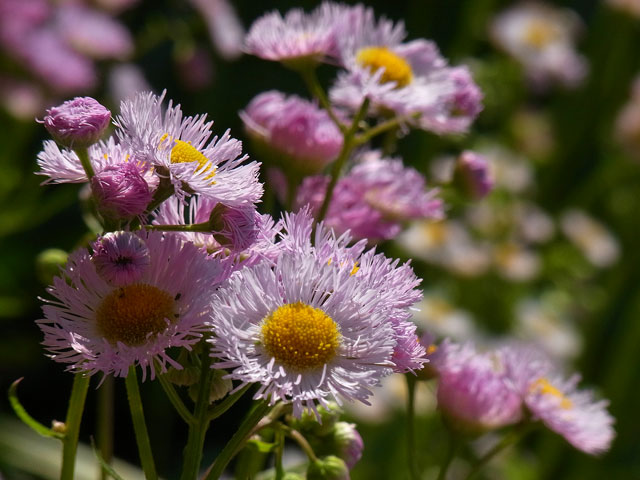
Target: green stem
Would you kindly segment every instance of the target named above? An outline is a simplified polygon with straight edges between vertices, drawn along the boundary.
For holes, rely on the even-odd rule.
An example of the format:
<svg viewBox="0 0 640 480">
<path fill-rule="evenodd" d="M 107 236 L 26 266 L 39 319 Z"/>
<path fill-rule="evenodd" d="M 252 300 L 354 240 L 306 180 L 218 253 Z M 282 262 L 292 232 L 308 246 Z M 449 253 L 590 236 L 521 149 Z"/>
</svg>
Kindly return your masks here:
<svg viewBox="0 0 640 480">
<path fill-rule="evenodd" d="M 386 132 L 395 131 L 402 123 L 417 119 L 420 115 L 418 112 L 411 115 L 401 116 L 397 116 L 379 123 L 373 127 L 356 136 L 354 140 L 357 145 L 361 145 L 367 142 L 376 136 Z"/>
<path fill-rule="evenodd" d="M 465 478 L 465 480 L 470 480 L 494 457 L 508 447 L 516 443 L 535 426 L 530 423 L 523 423 L 516 427 L 503 437 L 501 441 L 497 443 L 494 447 L 476 461 L 468 474 Z"/>
<path fill-rule="evenodd" d="M 181 417 L 187 424 L 191 424 L 195 422 L 195 419 L 191 413 L 187 408 L 178 394 L 173 385 L 166 377 L 166 374 L 158 374 L 158 378 L 162 387 L 170 401 L 178 413 Z"/>
<path fill-rule="evenodd" d="M 45 426 L 33 418 L 24 408 L 20 402 L 17 395 L 17 388 L 19 384 L 23 379 L 22 377 L 13 382 L 9 389 L 9 393 L 8 394 L 10 403 L 14 411 L 20 420 L 37 433 L 43 436 L 56 438 L 60 440 L 64 440 L 65 434 Z"/>
<path fill-rule="evenodd" d="M 147 230 L 166 231 L 193 232 L 199 232 L 212 233 L 212 227 L 210 222 L 202 222 L 202 223 L 183 225 L 146 225 L 143 227 Z"/>
<path fill-rule="evenodd" d="M 291 438 L 297 442 L 300 447 L 305 453 L 311 462 L 318 462 L 318 459 L 313 450 L 311 446 L 303 435 L 298 431 L 294 429 L 288 428 L 284 429 Z"/>
<path fill-rule="evenodd" d="M 326 190 L 324 199 L 315 223 L 321 222 L 326 216 L 334 189 L 343 168 L 353 149 L 357 144 L 354 137 L 360 123 L 365 116 L 368 110 L 370 101 L 366 97 L 360 108 L 355 116 L 351 125 L 348 130 L 344 133 L 343 145 L 339 155 L 333 165 L 330 182 Z"/>
<path fill-rule="evenodd" d="M 211 421 L 217 418 L 223 414 L 236 403 L 239 398 L 251 387 L 251 384 L 247 384 L 239 390 L 228 396 L 220 403 L 214 407 L 209 410 L 208 415 L 208 420 Z"/>
<path fill-rule="evenodd" d="M 185 449 L 183 467 L 181 478 L 183 480 L 193 480 L 197 478 L 202 457 L 202 452 L 205 436 L 210 423 L 208 416 L 208 412 L 209 402 L 213 372 L 211 368 L 211 358 L 207 349 L 205 348 L 201 357 L 199 389 L 194 414 L 193 416 L 194 420 L 189 426 L 188 440 Z"/>
<path fill-rule="evenodd" d="M 318 99 L 321 105 L 327 112 L 332 121 L 333 121 L 344 135 L 347 131 L 347 126 L 338 118 L 333 109 L 329 100 L 316 75 L 315 68 L 307 68 L 299 71 L 308 89 L 313 96 Z"/>
<path fill-rule="evenodd" d="M 108 376 L 104 381 L 99 390 L 98 395 L 98 404 L 97 408 L 98 414 L 97 434 L 100 457 L 106 465 L 110 465 L 113 454 L 113 434 L 114 412 L 113 408 L 114 392 L 114 377 Z M 108 479 L 108 471 L 101 467 L 101 476 L 102 480 Z"/>
<path fill-rule="evenodd" d="M 275 438 L 276 447 L 275 452 L 275 480 L 282 480 L 285 473 L 282 461 L 284 449 L 284 443 L 285 439 L 284 436 L 284 432 L 281 428 L 276 431 Z"/>
<path fill-rule="evenodd" d="M 90 381 L 90 377 L 78 372 L 74 378 L 73 385 L 65 422 L 66 431 L 63 443 L 62 465 L 60 479 L 63 480 L 73 480 L 74 476 L 75 464 L 79 433 L 87 393 Z"/>
<path fill-rule="evenodd" d="M 268 401 L 262 401 L 257 403 L 244 420 L 231 439 L 218 456 L 213 464 L 206 473 L 205 480 L 218 480 L 233 457 L 241 448 L 245 444 L 255 427 L 265 415 L 269 409 Z"/>
<path fill-rule="evenodd" d="M 127 393 L 134 429 L 137 444 L 140 458 L 144 474 L 147 480 L 157 480 L 157 475 L 148 433 L 146 426 L 135 366 L 136 365 L 132 365 L 125 379 Z"/>
<path fill-rule="evenodd" d="M 455 432 L 450 432 L 449 444 L 446 455 L 441 466 L 437 479 L 438 480 L 445 480 L 449 468 L 459 446 L 459 439 Z"/>
<path fill-rule="evenodd" d="M 75 149 L 74 150 L 77 155 L 86 174 L 89 181 L 96 175 L 91 164 L 88 151 L 88 148 L 84 147 Z"/>
<path fill-rule="evenodd" d="M 415 433 L 415 391 L 416 377 L 408 373 L 406 377 L 408 393 L 407 396 L 407 444 L 408 464 L 411 480 L 419 480 L 420 476 L 417 464 L 416 444 Z"/>
</svg>

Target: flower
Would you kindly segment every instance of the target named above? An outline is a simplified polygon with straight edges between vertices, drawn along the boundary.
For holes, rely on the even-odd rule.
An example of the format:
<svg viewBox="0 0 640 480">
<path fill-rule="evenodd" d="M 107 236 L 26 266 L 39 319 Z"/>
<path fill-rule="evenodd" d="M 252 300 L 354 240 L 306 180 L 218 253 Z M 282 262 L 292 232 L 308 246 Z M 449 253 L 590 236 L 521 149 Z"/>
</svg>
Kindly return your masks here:
<svg viewBox="0 0 640 480">
<path fill-rule="evenodd" d="M 203 0 L 190 0 L 195 9 L 199 11 L 207 25 L 212 44 L 218 53 L 226 60 L 233 60 L 239 57 L 242 52 L 242 44 L 245 32 L 241 22 L 232 4 L 227 0 L 215 0 L 211 1 Z"/>
<path fill-rule="evenodd" d="M 262 185 L 258 181 L 259 163 L 241 164 L 247 159 L 247 155 L 241 156 L 242 150 L 241 142 L 231 137 L 228 129 L 221 137 L 215 137 L 210 141 L 212 122 L 206 122 L 206 115 L 184 118 L 179 105 L 174 107 L 171 100 L 165 114 L 161 113 L 164 94 L 157 96 L 149 92 L 140 92 L 133 99 L 122 101 L 121 112 L 116 118 L 117 136 L 138 155 L 156 167 L 161 175 L 168 176 L 174 186 L 176 194 L 181 197 L 194 192 L 231 207 L 245 206 L 258 201 L 263 193 Z"/>
<path fill-rule="evenodd" d="M 573 43 L 581 25 L 580 18 L 570 10 L 559 9 L 547 4 L 528 2 L 511 7 L 497 15 L 490 26 L 490 35 L 495 44 L 504 50 L 522 64 L 531 82 L 539 88 L 546 88 L 550 83 L 557 82 L 568 87 L 577 86 L 587 74 L 588 67 L 586 60 L 575 51 Z"/>
<path fill-rule="evenodd" d="M 62 105 L 48 109 L 47 113 L 42 122 L 47 130 L 58 143 L 66 147 L 75 148 L 87 147 L 97 142 L 103 135 L 111 120 L 111 112 L 105 107 L 91 97 L 77 97 L 62 104 Z"/>
<path fill-rule="evenodd" d="M 357 462 L 361 459 L 364 446 L 362 438 L 358 432 L 355 424 L 344 422 L 337 422 L 335 426 L 334 438 L 338 448 L 338 456 L 344 460 L 347 467 L 350 471 L 354 467 Z"/>
<path fill-rule="evenodd" d="M 107 233 L 98 239 L 92 246 L 93 252 L 91 259 L 99 276 L 108 283 L 117 286 L 138 282 L 151 263 L 149 250 L 145 242 L 138 236 L 130 232 L 119 231 Z"/>
<path fill-rule="evenodd" d="M 471 433 L 480 433 L 515 423 L 522 418 L 522 399 L 507 374 L 508 370 L 507 363 L 499 352 L 479 353 L 472 343 L 459 344 L 443 343 L 438 347 L 437 369 L 439 376 L 437 399 L 439 408 L 455 428 Z"/>
<path fill-rule="evenodd" d="M 560 219 L 561 229 L 571 242 L 575 244 L 585 256 L 594 266 L 602 268 L 607 267 L 615 263 L 618 259 L 620 255 L 620 246 L 618 241 L 610 231 L 605 226 L 595 219 L 589 216 L 586 212 L 576 209 L 570 209 L 563 213 Z"/>
<path fill-rule="evenodd" d="M 146 377 L 147 366 L 153 379 L 159 362 L 161 372 L 165 372 L 167 363 L 176 368 L 182 367 L 166 353 L 169 347 L 189 347 L 200 340 L 202 332 L 206 330 L 204 323 L 211 310 L 211 296 L 213 291 L 228 275 L 228 269 L 222 261 L 209 258 L 198 248 L 173 236 L 164 236 L 160 233 L 152 232 L 139 236 L 148 251 L 149 265 L 145 266 L 145 249 L 125 232 L 103 237 L 96 245 L 93 256 L 84 248 L 71 253 L 66 267 L 46 291 L 54 298 L 43 306 L 44 317 L 36 322 L 45 335 L 43 344 L 54 361 L 69 364 L 68 369 L 77 372 L 112 374 L 125 377 L 130 367 L 140 364 Z M 123 259 L 127 259 L 128 267 L 122 268 Z"/>
<path fill-rule="evenodd" d="M 472 151 L 466 150 L 461 153 L 457 160 L 454 176 L 454 182 L 456 179 L 464 193 L 474 200 L 479 200 L 488 194 L 493 188 L 494 181 L 489 170 L 489 165 L 486 158 L 482 155 Z"/>
<path fill-rule="evenodd" d="M 287 169 L 291 168 L 305 175 L 316 174 L 337 158 L 343 144 L 342 133 L 329 117 L 325 110 L 320 109 L 314 104 L 296 96 L 285 97 L 282 93 L 275 91 L 267 91 L 255 97 L 240 115 L 249 133 L 260 145 L 270 149 L 273 161 Z"/>
<path fill-rule="evenodd" d="M 92 191 L 100 214 L 110 219 L 130 219 L 143 213 L 152 199 L 152 193 L 144 177 L 145 168 L 130 162 L 124 162 L 119 164 L 107 166 L 91 179 Z"/>
<path fill-rule="evenodd" d="M 219 359 L 213 366 L 230 371 L 229 377 L 244 384 L 259 383 L 260 387 L 253 397 L 292 403 L 294 415 L 299 418 L 306 406 L 315 411 L 317 402 L 327 409 L 331 397 L 337 402 L 359 400 L 366 404 L 372 388 L 396 366 L 393 361 L 394 351 L 402 342 L 393 325 L 394 318 L 403 319 L 403 311 L 419 293 L 414 287 L 418 281 L 406 265 L 398 269 L 396 263 L 372 252 L 357 256 L 363 245 L 359 244 L 351 249 L 345 245 L 351 240 L 346 234 L 338 238 L 321 224 L 317 228 L 314 246 L 310 240 L 312 219 L 307 210 L 285 216 L 281 242 L 282 252 L 273 264 L 263 263 L 236 271 L 215 296 L 211 326 L 216 336 L 212 340 L 212 356 Z"/>
<path fill-rule="evenodd" d="M 278 61 L 290 66 L 310 66 L 336 55 L 336 36 L 341 27 L 349 23 L 347 18 L 349 10 L 342 6 L 331 2 L 324 2 L 312 12 L 306 15 L 302 9 L 292 9 L 283 17 L 276 11 L 264 15 L 254 22 L 245 38 L 245 47 L 248 53 L 267 60 Z"/>
<path fill-rule="evenodd" d="M 525 404 L 535 418 L 540 420 L 551 430 L 561 435 L 574 447 L 586 453 L 594 455 L 605 452 L 609 449 L 615 435 L 612 425 L 614 420 L 606 409 L 608 402 L 604 400 L 595 401 L 593 391 L 580 391 L 575 388 L 581 378 L 577 374 L 568 379 L 557 376 L 547 377 L 543 376 L 535 379 L 529 384 L 528 392 L 525 397 Z"/>
<path fill-rule="evenodd" d="M 437 196 L 439 190 L 425 188 L 425 178 L 413 168 L 405 167 L 400 159 L 383 158 L 380 153 L 375 151 L 363 154 L 350 172 L 338 181 L 325 219 L 326 224 L 340 232 L 350 231 L 355 238 L 367 238 L 371 241 L 390 239 L 398 235 L 402 229 L 401 222 L 412 219 L 439 219 L 444 216 L 442 202 Z M 301 185 L 297 198 L 297 205 L 309 204 L 313 212 L 318 212 L 324 200 L 329 178 L 325 176 L 307 177 Z"/>
<path fill-rule="evenodd" d="M 356 22 L 352 22 L 339 39 L 340 60 L 347 70 L 339 75 L 335 84 L 330 91 L 330 98 L 336 104 L 357 112 L 366 97 L 370 99 L 371 113 L 383 116 L 399 116 L 406 123 L 438 133 L 459 133 L 465 131 L 481 110 L 482 95 L 466 67 L 449 67 L 434 43 L 423 39 L 402 43 L 406 35 L 403 22 L 395 24 L 384 17 L 376 22 L 372 9 L 353 7 L 358 13 Z"/>
</svg>

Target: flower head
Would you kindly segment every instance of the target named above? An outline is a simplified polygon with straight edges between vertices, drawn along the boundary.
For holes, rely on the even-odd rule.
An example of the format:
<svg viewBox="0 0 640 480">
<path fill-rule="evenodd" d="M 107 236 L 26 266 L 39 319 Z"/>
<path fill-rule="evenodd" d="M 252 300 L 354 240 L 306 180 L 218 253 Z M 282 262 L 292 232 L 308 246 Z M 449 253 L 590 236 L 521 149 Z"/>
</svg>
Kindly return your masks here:
<svg viewBox="0 0 640 480">
<path fill-rule="evenodd" d="M 184 117 L 179 105 L 175 107 L 170 101 L 166 112 L 161 111 L 164 94 L 159 97 L 149 92 L 143 92 L 131 99 L 122 102 L 120 115 L 116 118 L 117 134 L 124 144 L 128 145 L 136 154 L 156 167 L 161 175 L 168 176 L 173 184 L 177 195 L 181 197 L 191 193 L 196 193 L 231 207 L 237 207 L 257 202 L 262 194 L 262 185 L 257 181 L 259 164 L 255 162 L 242 164 L 248 157 L 242 154 L 241 142 L 231 137 L 228 130 L 220 137 L 215 137 L 210 141 L 212 122 L 206 122 L 206 114 L 193 117 Z"/>
<path fill-rule="evenodd" d="M 118 219 L 129 219 L 143 213 L 152 199 L 152 193 L 144 177 L 144 169 L 132 162 L 125 162 L 106 167 L 95 175 L 91 180 L 92 191 L 97 204 L 98 211 L 107 218 Z"/>
<path fill-rule="evenodd" d="M 468 150 L 461 153 L 457 161 L 454 176 L 454 181 L 457 180 L 463 192 L 473 199 L 480 199 L 487 195 L 492 189 L 494 183 L 489 170 L 489 165 L 487 159 L 482 155 Z"/>
<path fill-rule="evenodd" d="M 365 98 L 369 98 L 372 113 L 382 116 L 401 116 L 406 123 L 438 133 L 455 133 L 464 132 L 480 111 L 482 95 L 466 67 L 449 67 L 434 43 L 426 40 L 417 40 L 402 44 L 406 35 L 403 23 L 396 24 L 385 18 L 376 21 L 373 10 L 358 6 L 353 7 L 358 19 L 340 38 L 340 58 L 347 71 L 341 73 L 330 92 L 332 101 L 353 111 L 359 109 Z"/>
<path fill-rule="evenodd" d="M 296 96 L 286 97 L 278 91 L 269 91 L 256 96 L 240 115 L 248 131 L 257 142 L 271 151 L 273 160 L 284 168 L 291 168 L 303 174 L 315 174 L 336 159 L 342 147 L 343 139 L 341 132 L 329 117 L 325 110 L 321 110 L 314 104 Z"/>
<path fill-rule="evenodd" d="M 402 312 L 414 296 L 415 276 L 410 277 L 406 271 L 396 272 L 397 263 L 387 263 L 382 255 L 359 256 L 362 244 L 351 250 L 347 246 L 348 236 L 337 237 L 320 225 L 316 231 L 316 243 L 312 245 L 310 239 L 312 220 L 307 210 L 299 214 L 287 216 L 280 243 L 282 253 L 273 264 L 263 263 L 237 271 L 217 294 L 214 304 L 212 355 L 220 359 L 213 367 L 230 370 L 230 377 L 244 383 L 257 383 L 261 385 L 254 397 L 292 402 L 295 416 L 299 417 L 304 407 L 315 409 L 316 401 L 325 407 L 332 396 L 340 404 L 342 399 L 367 402 L 371 387 L 379 383 L 379 379 L 392 372 L 394 351 L 401 341 L 393 326 L 393 317 L 402 318 Z M 375 276 L 384 271 L 382 280 Z M 376 281 L 384 283 L 385 291 Z"/>
<path fill-rule="evenodd" d="M 148 266 L 143 265 L 146 261 L 145 249 L 128 234 L 121 232 L 104 237 L 94 246 L 95 250 L 93 256 L 85 249 L 78 250 L 70 255 L 66 268 L 47 291 L 54 299 L 43 306 L 44 318 L 37 321 L 45 336 L 43 343 L 55 361 L 68 364 L 70 370 L 93 374 L 99 372 L 125 377 L 130 366 L 138 365 L 150 368 L 152 379 L 156 372 L 155 360 L 165 372 L 167 362 L 177 368 L 181 368 L 165 351 L 171 347 L 189 347 L 198 341 L 204 328 L 204 322 L 211 310 L 210 300 L 213 289 L 227 277 L 229 271 L 221 261 L 209 258 L 198 248 L 175 237 L 153 232 L 140 237 L 148 252 Z M 128 266 L 121 266 L 125 259 Z"/>
<path fill-rule="evenodd" d="M 66 147 L 87 147 L 97 142 L 103 135 L 111 120 L 111 112 L 94 99 L 90 97 L 77 97 L 62 104 L 62 105 L 48 109 L 43 121 L 44 126 L 57 142 Z"/>
<path fill-rule="evenodd" d="M 537 87 L 545 87 L 554 81 L 567 86 L 575 86 L 585 77 L 588 67 L 585 59 L 576 52 L 573 44 L 580 26 L 580 20 L 574 12 L 555 8 L 547 4 L 530 2 L 514 6 L 502 12 L 493 20 L 490 33 L 495 43 L 522 64 L 529 78 Z"/>
</svg>

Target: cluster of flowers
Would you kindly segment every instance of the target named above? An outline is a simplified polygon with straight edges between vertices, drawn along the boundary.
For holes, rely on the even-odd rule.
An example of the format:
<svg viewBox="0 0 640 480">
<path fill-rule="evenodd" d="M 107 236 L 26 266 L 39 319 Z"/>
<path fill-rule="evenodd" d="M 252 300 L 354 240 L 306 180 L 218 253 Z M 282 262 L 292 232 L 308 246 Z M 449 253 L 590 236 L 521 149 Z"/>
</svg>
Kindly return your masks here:
<svg viewBox="0 0 640 480">
<path fill-rule="evenodd" d="M 303 431 L 304 413 L 309 409 L 320 420 L 344 401 L 368 402 L 372 388 L 391 373 L 436 372 L 440 379 L 438 397 L 442 411 L 464 429 L 483 431 L 518 422 L 527 416 L 539 419 L 584 451 L 594 454 L 607 449 L 614 433 L 603 403 L 594 403 L 590 394 L 574 393 L 575 382 L 556 379 L 549 364 L 520 347 L 483 355 L 471 347 L 420 341 L 409 310 L 423 297 L 413 269 L 366 246 L 399 235 L 405 220 L 444 218 L 443 202 L 419 172 L 369 146 L 373 137 L 418 128 L 438 133 L 463 133 L 481 109 L 481 94 L 466 67 L 450 67 L 431 41 L 405 41 L 404 25 L 375 17 L 371 8 L 324 3 L 308 14 L 296 9 L 283 16 L 273 12 L 256 21 L 246 37 L 246 50 L 262 58 L 278 61 L 301 74 L 320 105 L 275 91 L 259 94 L 240 115 L 258 151 L 272 168 L 270 184 L 288 211 L 279 220 L 258 212 L 264 186 L 258 180 L 260 164 L 249 160 L 229 131 L 216 137 L 205 115 L 187 116 L 171 101 L 164 107 L 164 94 L 140 93 L 124 102 L 112 123 L 111 112 L 90 97 L 76 98 L 48 111 L 43 123 L 54 139 L 46 141 L 37 161 L 46 183 L 83 183 L 90 192 L 90 207 L 104 230 L 88 247 L 74 251 L 48 291 L 43 318 L 38 321 L 51 357 L 75 372 L 126 377 L 138 367 L 151 378 L 191 367 L 184 352 L 201 350 L 229 387 L 214 399 L 255 384 L 254 397 L 270 404 L 289 404 Z M 452 184 L 475 200 L 487 194 L 492 186 L 484 156 L 466 150 L 457 157 Z M 360 457 L 363 443 L 351 424 L 332 430 L 342 453 L 339 461 L 350 469 Z M 327 96 L 315 77 L 314 68 L 323 61 L 342 68 Z M 307 478 L 322 478 L 324 465 L 313 461 Z M 116 133 L 101 140 L 111 122 Z"/>
</svg>

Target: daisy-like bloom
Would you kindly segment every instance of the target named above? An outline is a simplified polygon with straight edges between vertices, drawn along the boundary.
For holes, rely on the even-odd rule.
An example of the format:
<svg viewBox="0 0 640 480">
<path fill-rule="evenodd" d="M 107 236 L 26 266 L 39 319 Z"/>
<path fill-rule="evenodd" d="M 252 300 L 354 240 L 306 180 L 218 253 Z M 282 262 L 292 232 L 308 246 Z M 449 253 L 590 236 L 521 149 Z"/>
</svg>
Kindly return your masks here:
<svg viewBox="0 0 640 480">
<path fill-rule="evenodd" d="M 511 7 L 498 15 L 491 24 L 490 35 L 495 44 L 512 56 L 523 65 L 527 75 L 535 86 L 543 88 L 554 82 L 569 87 L 579 84 L 586 75 L 588 67 L 585 59 L 575 51 L 574 42 L 582 23 L 575 13 L 569 10 L 558 9 L 550 5 L 535 2 L 528 2 Z"/>
<path fill-rule="evenodd" d="M 489 165 L 485 156 L 472 151 L 466 150 L 461 153 L 457 160 L 454 175 L 454 179 L 460 186 L 462 191 L 472 199 L 478 200 L 484 197 L 492 190 L 494 182 L 489 171 Z"/>
<path fill-rule="evenodd" d="M 97 142 L 103 135 L 110 123 L 111 117 L 111 112 L 92 97 L 77 97 L 62 104 L 62 105 L 48 109 L 42 122 L 47 130 L 58 143 L 67 147 L 87 147 Z"/>
<path fill-rule="evenodd" d="M 405 167 L 401 160 L 382 158 L 380 153 L 374 151 L 363 155 L 350 172 L 338 181 L 325 220 L 326 224 L 340 232 L 350 231 L 355 238 L 367 238 L 372 241 L 390 239 L 399 234 L 402 229 L 401 222 L 413 219 L 440 219 L 444 216 L 442 200 L 437 197 L 438 189 L 427 190 L 424 177 L 413 168 Z M 297 205 L 309 204 L 316 213 L 322 205 L 329 179 L 324 176 L 306 178 L 298 191 Z"/>
<path fill-rule="evenodd" d="M 439 408 L 455 428 L 471 433 L 481 433 L 518 422 L 522 417 L 522 398 L 508 376 L 508 367 L 503 357 L 497 352 L 478 352 L 471 343 L 460 345 L 448 343 L 440 346 L 441 354 L 435 362 L 439 377 L 437 397 Z"/>
<path fill-rule="evenodd" d="M 245 206 L 258 202 L 264 190 L 258 180 L 259 162 L 243 163 L 249 157 L 242 154 L 242 143 L 231 137 L 228 129 L 221 137 L 215 137 L 210 141 L 212 122 L 206 122 L 206 115 L 184 117 L 179 105 L 174 106 L 170 100 L 167 110 L 163 113 L 162 104 L 165 95 L 157 96 L 149 92 L 142 92 L 130 100 L 122 101 L 120 115 L 116 117 L 117 133 L 122 142 L 155 167 L 160 175 L 169 177 L 175 188 L 176 195 L 183 197 L 188 194 L 196 193 L 231 207 Z"/>
<path fill-rule="evenodd" d="M 465 131 L 481 110 L 482 95 L 466 67 L 449 67 L 433 42 L 421 39 L 402 44 L 406 34 L 402 23 L 395 24 L 384 18 L 376 22 L 373 11 L 359 7 L 358 22 L 351 24 L 339 38 L 341 62 L 348 71 L 341 73 L 330 91 L 330 98 L 334 103 L 348 108 L 353 111 L 359 109 L 365 98 L 369 98 L 372 113 L 384 116 L 395 115 L 405 118 L 406 123 L 438 133 L 459 133 Z"/>
<path fill-rule="evenodd" d="M 139 281 L 151 262 L 150 252 L 145 242 L 139 236 L 129 232 L 120 231 L 107 233 L 98 239 L 92 246 L 93 252 L 91 259 L 99 276 L 107 282 L 115 286 L 121 286 Z"/>
<path fill-rule="evenodd" d="M 352 11 L 341 5 L 330 2 L 324 2 L 312 12 L 307 14 L 301 9 L 290 10 L 284 17 L 276 11 L 267 14 L 261 17 L 253 23 L 245 39 L 245 48 L 248 53 L 267 60 L 278 61 L 290 66 L 310 66 L 323 61 L 328 57 L 335 57 L 337 53 L 337 44 L 336 37 L 346 25 L 353 24 L 355 20 L 350 21 L 353 15 Z"/>
<path fill-rule="evenodd" d="M 144 169 L 132 162 L 124 162 L 119 164 L 107 166 L 91 179 L 91 187 L 98 211 L 106 218 L 119 220 L 120 219 L 128 220 L 143 213 L 152 199 L 152 192 L 144 177 Z"/>
<path fill-rule="evenodd" d="M 240 115 L 248 132 L 260 147 L 265 147 L 275 163 L 286 169 L 292 168 L 304 175 L 317 174 L 327 165 L 337 158 L 343 144 L 343 135 L 326 112 L 314 104 L 296 96 L 287 97 L 279 91 L 267 91 L 255 97 Z"/>
<path fill-rule="evenodd" d="M 152 379 L 157 372 L 153 361 L 158 361 L 162 372 L 166 371 L 166 364 L 181 368 L 167 353 L 169 347 L 189 347 L 199 340 L 205 328 L 204 322 L 211 311 L 212 290 L 228 276 L 228 270 L 223 262 L 210 258 L 201 250 L 175 236 L 164 236 L 160 233 L 152 232 L 141 237 L 148 251 L 149 263 L 145 266 L 145 249 L 125 233 L 118 233 L 98 241 L 93 256 L 85 249 L 77 250 L 69 256 L 67 266 L 47 290 L 53 298 L 43 306 L 44 318 L 37 321 L 45 336 L 43 344 L 55 361 L 68 364 L 68 369 L 77 372 L 112 374 L 125 377 L 130 366 L 141 365 L 145 376 L 148 366 Z M 128 264 L 130 268 L 123 268 L 123 263 Z"/>
<path fill-rule="evenodd" d="M 397 264 L 371 252 L 354 258 L 361 245 L 351 252 L 343 246 L 350 240 L 347 236 L 335 237 L 332 232 L 319 225 L 316 232 L 316 244 L 312 246 L 310 240 L 312 217 L 306 212 L 287 216 L 282 240 L 283 252 L 273 265 L 262 263 L 236 272 L 225 286 L 219 290 L 214 301 L 212 355 L 220 359 L 213 367 L 230 370 L 230 377 L 244 384 L 257 382 L 261 385 L 254 398 L 268 399 L 273 403 L 279 400 L 292 403 L 295 416 L 299 418 L 305 406 L 314 410 L 316 401 L 326 408 L 332 397 L 340 404 L 345 400 L 359 400 L 366 404 L 372 388 L 396 366 L 393 360 L 395 351 L 402 342 L 394 328 L 394 317 L 402 318 L 401 311 L 419 292 L 415 291 L 416 279 L 408 267 L 398 269 Z"/>
<path fill-rule="evenodd" d="M 614 420 L 607 410 L 608 402 L 604 400 L 595 401 L 593 391 L 576 389 L 580 378 L 578 374 L 566 379 L 556 373 L 547 358 L 538 351 L 523 345 L 504 347 L 500 352 L 506 362 L 512 383 L 518 390 L 533 420 L 540 420 L 551 430 L 561 435 L 576 448 L 586 453 L 594 455 L 607 451 L 615 435 L 613 427 Z"/>
<path fill-rule="evenodd" d="M 204 249 L 210 254 L 240 254 L 238 267 L 256 263 L 264 259 L 275 259 L 281 251 L 275 244 L 275 238 L 280 229 L 280 222 L 276 223 L 270 215 L 259 214 L 253 206 L 231 208 L 205 197 L 197 196 L 191 199 L 188 206 L 175 197 L 164 202 L 158 209 L 153 223 L 161 225 L 177 225 L 210 223 L 211 231 L 205 232 L 175 232 L 169 233 L 180 237 Z"/>
</svg>

